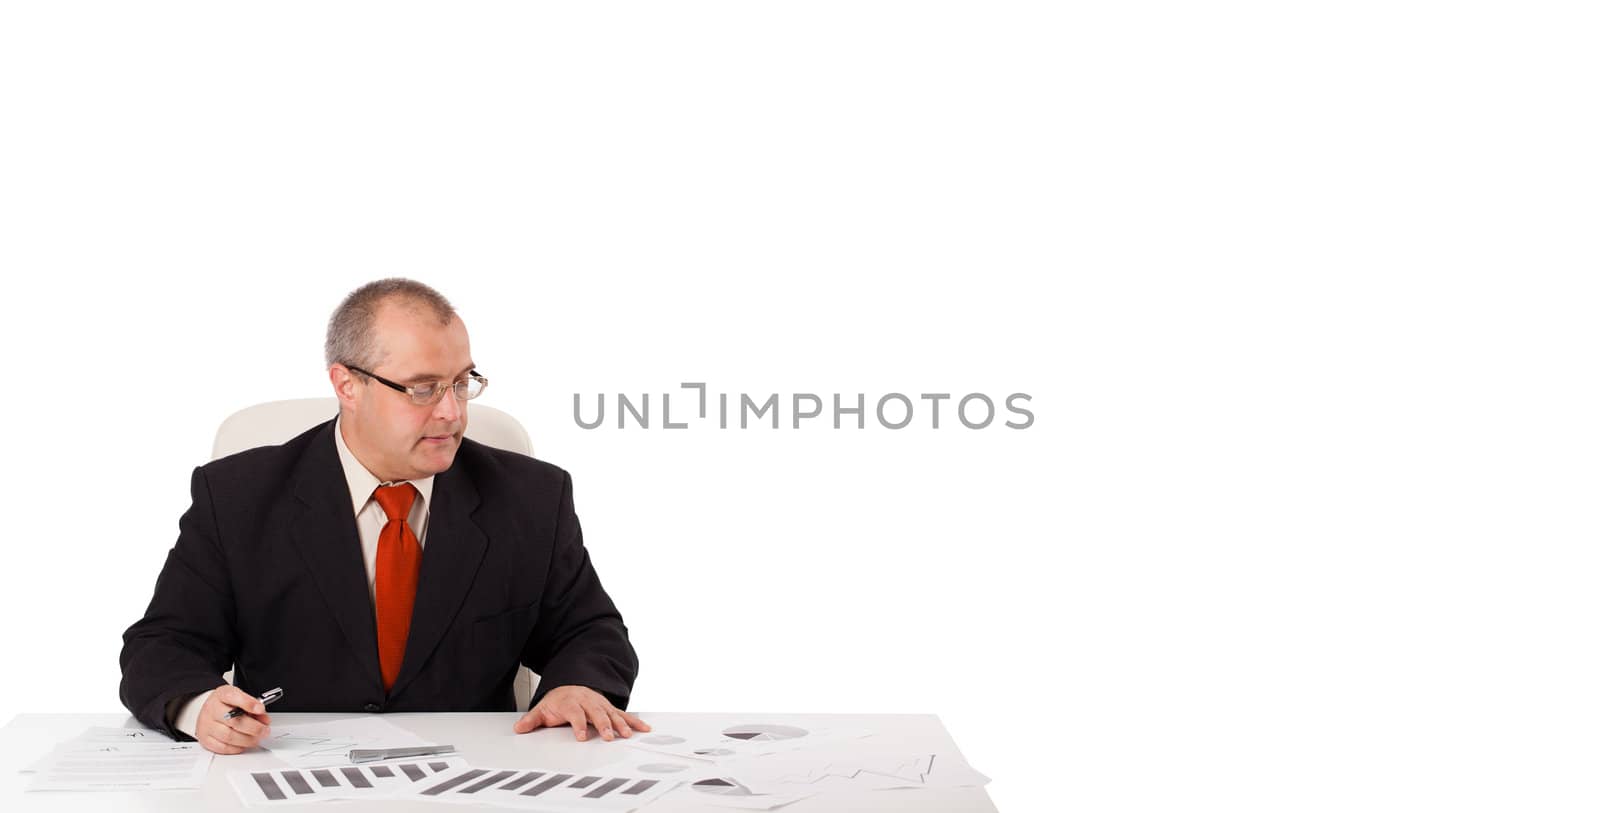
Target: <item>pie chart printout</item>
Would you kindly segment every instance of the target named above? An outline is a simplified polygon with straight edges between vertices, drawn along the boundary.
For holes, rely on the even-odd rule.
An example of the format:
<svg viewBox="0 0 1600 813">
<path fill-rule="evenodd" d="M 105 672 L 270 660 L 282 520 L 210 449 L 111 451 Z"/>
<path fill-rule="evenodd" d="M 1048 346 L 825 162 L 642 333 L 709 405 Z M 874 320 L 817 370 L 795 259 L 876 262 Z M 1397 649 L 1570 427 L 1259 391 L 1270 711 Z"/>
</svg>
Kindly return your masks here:
<svg viewBox="0 0 1600 813">
<path fill-rule="evenodd" d="M 733 780 L 724 778 L 711 778 L 694 782 L 691 786 L 696 790 L 701 792 L 719 795 L 740 796 L 749 796 L 754 795 L 749 788 Z"/>
<path fill-rule="evenodd" d="M 731 738 L 754 742 L 787 740 L 804 737 L 809 733 L 804 729 L 792 726 L 772 724 L 755 724 L 734 726 L 724 730 L 723 735 Z"/>
</svg>

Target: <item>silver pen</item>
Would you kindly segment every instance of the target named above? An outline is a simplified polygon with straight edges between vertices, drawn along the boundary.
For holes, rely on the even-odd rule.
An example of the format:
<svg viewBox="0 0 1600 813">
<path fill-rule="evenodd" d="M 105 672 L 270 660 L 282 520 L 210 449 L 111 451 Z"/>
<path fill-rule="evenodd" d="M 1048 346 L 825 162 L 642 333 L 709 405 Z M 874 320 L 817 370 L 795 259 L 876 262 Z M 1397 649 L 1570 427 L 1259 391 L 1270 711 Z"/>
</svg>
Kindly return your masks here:
<svg viewBox="0 0 1600 813">
<path fill-rule="evenodd" d="M 358 749 L 354 749 L 348 752 L 348 758 L 354 764 L 392 759 L 420 757 L 452 753 L 456 750 L 453 745 L 436 745 L 436 746 Z"/>
</svg>

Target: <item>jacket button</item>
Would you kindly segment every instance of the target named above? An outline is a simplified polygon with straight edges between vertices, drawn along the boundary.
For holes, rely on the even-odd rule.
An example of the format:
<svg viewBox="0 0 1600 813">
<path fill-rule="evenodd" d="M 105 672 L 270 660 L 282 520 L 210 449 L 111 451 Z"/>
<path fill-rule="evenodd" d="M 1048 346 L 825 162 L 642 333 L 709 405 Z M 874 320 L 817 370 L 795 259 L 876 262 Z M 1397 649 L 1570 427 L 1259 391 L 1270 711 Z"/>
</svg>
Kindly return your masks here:
<svg viewBox="0 0 1600 813">
<path fill-rule="evenodd" d="M 364 711 L 371 713 L 379 712 L 382 708 L 377 704 L 373 703 L 369 703 L 364 706 Z"/>
</svg>

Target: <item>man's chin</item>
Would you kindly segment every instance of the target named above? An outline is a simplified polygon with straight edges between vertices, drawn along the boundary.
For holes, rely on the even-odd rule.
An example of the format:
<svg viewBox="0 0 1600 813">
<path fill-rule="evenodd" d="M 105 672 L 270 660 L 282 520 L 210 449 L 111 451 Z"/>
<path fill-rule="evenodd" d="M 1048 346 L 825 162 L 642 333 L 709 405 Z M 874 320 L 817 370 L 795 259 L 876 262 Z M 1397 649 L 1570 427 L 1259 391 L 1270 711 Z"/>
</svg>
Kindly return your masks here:
<svg viewBox="0 0 1600 813">
<path fill-rule="evenodd" d="M 419 453 L 416 457 L 418 468 L 431 474 L 435 474 L 445 471 L 453 464 L 454 458 L 459 447 L 457 442 L 453 437 L 446 441 L 432 441 L 425 439 L 419 443 Z"/>
</svg>

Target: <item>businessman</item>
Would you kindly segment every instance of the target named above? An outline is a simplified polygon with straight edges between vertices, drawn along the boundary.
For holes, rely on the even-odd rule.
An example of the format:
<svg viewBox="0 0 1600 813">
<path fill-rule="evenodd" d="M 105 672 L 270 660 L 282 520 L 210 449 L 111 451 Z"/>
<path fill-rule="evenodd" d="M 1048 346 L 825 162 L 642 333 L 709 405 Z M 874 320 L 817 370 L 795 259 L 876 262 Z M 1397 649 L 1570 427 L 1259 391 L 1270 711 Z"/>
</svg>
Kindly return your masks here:
<svg viewBox="0 0 1600 813">
<path fill-rule="evenodd" d="M 590 562 L 574 510 L 571 477 L 557 466 L 466 440 L 467 403 L 488 385 L 473 363 L 466 328 L 447 300 L 420 282 L 391 278 L 367 284 L 348 295 L 330 318 L 325 348 L 329 379 L 340 404 L 338 415 L 279 446 L 255 448 L 196 468 L 191 480 L 192 499 L 144 616 L 123 634 L 121 700 L 140 722 L 224 755 L 248 750 L 269 734 L 271 718 L 256 696 L 275 686 L 285 690 L 274 711 L 379 712 L 513 710 L 513 683 L 519 663 L 542 676 L 529 710 L 513 726 L 518 733 L 567 724 L 584 741 L 591 725 L 606 740 L 651 728 L 625 709 L 639 665 L 623 621 Z M 220 678 L 232 667 L 233 685 Z"/>
</svg>

